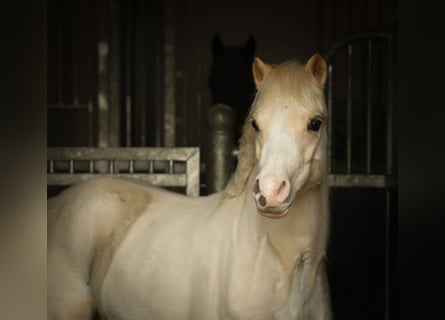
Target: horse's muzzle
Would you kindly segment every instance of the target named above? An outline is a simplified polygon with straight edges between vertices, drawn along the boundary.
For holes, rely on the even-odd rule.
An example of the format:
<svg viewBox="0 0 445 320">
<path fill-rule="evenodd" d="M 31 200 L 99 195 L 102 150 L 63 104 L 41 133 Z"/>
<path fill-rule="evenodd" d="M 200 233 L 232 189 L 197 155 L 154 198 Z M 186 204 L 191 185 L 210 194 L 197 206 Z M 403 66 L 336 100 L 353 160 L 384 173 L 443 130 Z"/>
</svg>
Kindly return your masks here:
<svg viewBox="0 0 445 320">
<path fill-rule="evenodd" d="M 261 215 L 271 218 L 280 218 L 286 215 L 288 212 L 291 201 L 289 201 L 290 194 L 289 190 L 288 183 L 283 181 L 281 184 L 275 183 L 278 187 L 272 189 L 267 192 L 261 192 L 260 187 L 259 179 L 256 179 L 254 189 L 253 195 L 255 200 L 258 211 Z M 284 185 L 287 188 L 283 188 Z"/>
</svg>

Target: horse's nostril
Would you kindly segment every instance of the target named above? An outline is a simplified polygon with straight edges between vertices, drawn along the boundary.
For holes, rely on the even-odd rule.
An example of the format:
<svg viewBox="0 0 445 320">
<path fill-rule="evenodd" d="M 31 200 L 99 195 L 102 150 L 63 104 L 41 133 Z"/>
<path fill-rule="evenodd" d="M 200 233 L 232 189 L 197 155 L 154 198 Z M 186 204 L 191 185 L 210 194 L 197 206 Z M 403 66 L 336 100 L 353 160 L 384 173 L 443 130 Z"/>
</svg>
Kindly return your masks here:
<svg viewBox="0 0 445 320">
<path fill-rule="evenodd" d="M 267 201 L 265 197 L 264 196 L 260 196 L 260 198 L 258 200 L 259 204 L 264 207 L 266 205 Z"/>
<path fill-rule="evenodd" d="M 256 179 L 256 181 L 254 187 L 254 193 L 257 194 L 260 192 L 259 183 L 259 179 Z"/>
<path fill-rule="evenodd" d="M 290 190 L 289 182 L 283 180 L 279 187 L 277 191 L 277 198 L 279 201 L 283 201 L 288 197 Z"/>
<path fill-rule="evenodd" d="M 283 180 L 278 189 L 278 192 L 276 193 L 280 194 L 282 193 L 286 185 L 286 182 L 284 181 Z"/>
</svg>

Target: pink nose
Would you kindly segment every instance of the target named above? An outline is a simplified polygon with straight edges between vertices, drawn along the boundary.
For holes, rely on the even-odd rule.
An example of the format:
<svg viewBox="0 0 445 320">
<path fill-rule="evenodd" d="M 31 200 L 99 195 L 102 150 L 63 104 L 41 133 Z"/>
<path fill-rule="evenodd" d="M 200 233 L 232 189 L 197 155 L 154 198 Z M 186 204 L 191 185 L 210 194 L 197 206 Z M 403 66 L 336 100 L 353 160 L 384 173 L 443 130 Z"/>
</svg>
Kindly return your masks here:
<svg viewBox="0 0 445 320">
<path fill-rule="evenodd" d="M 289 197 L 290 189 L 290 185 L 289 181 L 285 180 L 281 180 L 268 178 L 262 178 L 261 181 L 258 179 L 256 180 L 255 189 L 255 195 L 259 204 L 263 207 L 274 207 L 282 205 Z"/>
</svg>

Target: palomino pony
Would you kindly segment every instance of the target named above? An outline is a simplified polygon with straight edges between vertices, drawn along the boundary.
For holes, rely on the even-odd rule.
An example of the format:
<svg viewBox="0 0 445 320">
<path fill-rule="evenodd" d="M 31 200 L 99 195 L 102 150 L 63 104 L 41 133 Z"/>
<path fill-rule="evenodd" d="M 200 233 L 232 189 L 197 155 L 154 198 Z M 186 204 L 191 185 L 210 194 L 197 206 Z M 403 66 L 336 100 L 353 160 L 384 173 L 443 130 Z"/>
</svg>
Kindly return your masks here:
<svg viewBox="0 0 445 320">
<path fill-rule="evenodd" d="M 105 319 L 330 319 L 331 315 L 324 261 L 328 231 L 328 199 L 326 145 L 327 136 L 326 113 L 322 88 L 326 79 L 326 63 L 319 55 L 315 53 L 304 66 L 292 60 L 279 65 L 267 65 L 256 57 L 253 63 L 253 72 L 257 93 L 250 112 L 243 128 L 237 169 L 225 191 L 204 197 L 187 197 L 134 181 L 107 178 L 87 181 L 74 186 L 48 202 L 48 319 L 89 319 L 94 309 Z"/>
</svg>

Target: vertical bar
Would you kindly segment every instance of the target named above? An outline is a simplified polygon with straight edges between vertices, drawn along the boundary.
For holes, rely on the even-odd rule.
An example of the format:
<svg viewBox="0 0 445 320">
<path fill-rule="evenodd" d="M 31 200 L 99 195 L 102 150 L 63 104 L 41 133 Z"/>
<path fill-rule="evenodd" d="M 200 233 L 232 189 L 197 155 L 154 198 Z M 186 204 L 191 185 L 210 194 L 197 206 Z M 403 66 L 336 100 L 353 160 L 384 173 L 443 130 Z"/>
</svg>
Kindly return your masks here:
<svg viewBox="0 0 445 320">
<path fill-rule="evenodd" d="M 156 146 L 161 147 L 163 143 L 163 107 L 164 109 L 163 102 L 163 70 L 164 72 L 163 63 L 163 35 L 161 30 L 163 30 L 162 19 L 161 5 L 155 3 L 155 25 L 157 29 L 157 32 L 155 32 L 155 61 L 156 59 L 155 68 L 155 73 L 156 77 L 155 86 L 155 115 L 156 123 L 155 121 L 156 129 L 155 133 L 156 141 Z"/>
<path fill-rule="evenodd" d="M 186 165 L 186 177 L 187 181 L 186 190 L 186 194 L 189 196 L 199 196 L 200 180 L 199 176 L 200 172 L 200 155 L 199 148 L 194 148 L 193 147 L 194 151 L 191 155 L 187 160 Z"/>
<path fill-rule="evenodd" d="M 100 41 L 98 44 L 98 71 L 99 75 L 98 92 L 98 98 L 99 120 L 99 147 L 108 147 L 108 129 L 109 108 L 107 92 L 107 73 L 108 43 L 105 41 Z"/>
<path fill-rule="evenodd" d="M 88 92 L 89 124 L 90 129 L 89 138 L 89 147 L 97 146 L 98 142 L 98 136 L 97 132 L 98 128 L 98 109 L 97 98 L 95 95 L 96 73 L 93 67 L 95 64 L 96 55 L 95 46 L 96 41 L 94 33 L 90 31 L 89 35 L 87 45 L 88 43 L 87 49 L 88 53 L 87 57 L 87 61 L 88 71 L 87 70 L 88 79 L 87 94 Z M 89 12 L 86 23 L 88 23 L 88 28 L 92 29 L 93 22 L 95 19 L 95 15 L 94 4 L 90 2 L 86 11 Z"/>
<path fill-rule="evenodd" d="M 109 160 L 109 172 L 110 174 L 114 174 L 115 168 L 114 160 L 110 159 L 112 160 Z"/>
<path fill-rule="evenodd" d="M 125 9 L 125 17 L 124 26 L 125 38 L 124 36 L 125 44 L 124 48 L 125 70 L 125 110 L 125 121 L 126 125 L 125 144 L 128 147 L 132 146 L 132 112 L 134 112 L 132 104 L 133 103 L 132 94 L 132 76 L 133 72 L 132 49 L 132 42 L 131 40 L 133 35 L 131 26 L 133 20 L 131 15 L 132 13 L 132 3 L 122 2 Z"/>
<path fill-rule="evenodd" d="M 154 162 L 153 160 L 149 160 L 148 162 L 149 166 L 149 173 L 154 173 Z"/>
<path fill-rule="evenodd" d="M 98 143 L 99 147 L 108 147 L 109 143 L 108 139 L 109 135 L 109 98 L 108 85 L 109 67 L 108 69 L 109 61 L 109 50 L 108 27 L 107 20 L 108 22 L 108 10 L 103 10 L 107 8 L 108 4 L 106 0 L 97 1 L 97 11 L 95 12 L 97 21 L 97 57 L 98 75 L 97 90 L 98 112 Z"/>
<path fill-rule="evenodd" d="M 128 93 L 127 93 L 125 101 L 126 122 L 126 146 L 128 147 L 132 146 L 131 140 L 132 122 L 132 106 L 131 95 Z"/>
<path fill-rule="evenodd" d="M 388 70 L 387 97 L 387 115 L 386 113 L 387 120 L 386 127 L 387 125 L 386 133 L 386 137 L 387 145 L 386 152 L 387 156 L 386 173 L 388 175 L 393 175 L 393 112 L 393 80 L 394 63 L 393 52 L 393 40 L 392 35 L 390 32 L 388 35 L 387 48 L 388 52 L 387 56 L 388 56 L 387 66 Z"/>
<path fill-rule="evenodd" d="M 198 88 L 196 98 L 196 109 L 195 113 L 197 116 L 196 127 L 198 128 L 202 128 L 202 93 L 201 88 Z M 200 48 L 197 53 L 198 55 L 197 63 L 196 68 L 196 73 L 199 78 L 201 78 L 201 76 L 207 73 L 203 71 L 203 65 L 202 61 L 204 61 L 204 58 L 202 56 L 202 48 Z M 199 145 L 203 145 L 201 139 L 202 135 L 198 134 L 199 141 Z M 186 145 L 187 143 L 187 139 L 185 133 L 184 136 L 184 140 L 183 144 Z M 198 79 L 198 83 L 202 83 L 206 80 Z M 185 111 L 184 114 L 188 114 Z"/>
<path fill-rule="evenodd" d="M 371 161 L 372 153 L 371 155 L 372 149 L 371 151 L 372 135 L 371 137 L 372 132 L 371 128 L 372 124 L 372 114 L 371 110 L 372 104 L 372 84 L 371 86 L 372 80 L 372 40 L 368 40 L 367 49 L 367 95 L 366 100 L 367 116 L 366 114 L 367 120 L 366 126 L 367 130 L 367 134 L 366 149 L 367 147 L 366 156 L 366 173 L 371 174 Z"/>
<path fill-rule="evenodd" d="M 63 30 L 64 30 L 63 25 L 63 10 L 62 6 L 66 5 L 66 3 L 57 1 L 58 7 L 58 12 L 57 16 L 58 16 L 57 22 L 58 26 L 58 55 L 57 59 L 58 67 L 58 103 L 61 107 L 64 102 L 63 96 L 64 78 L 63 79 L 64 68 L 63 61 L 64 63 L 63 55 L 64 57 L 63 42 L 63 37 L 64 39 Z"/>
<path fill-rule="evenodd" d="M 147 146 L 146 128 L 147 118 L 146 111 L 148 102 L 147 97 L 147 85 L 146 62 L 147 51 L 145 25 L 146 9 L 144 1 L 136 1 L 134 18 L 136 24 L 135 37 L 134 35 L 135 43 L 134 53 L 135 61 L 135 66 L 134 70 L 135 74 L 135 83 L 134 83 L 136 95 L 135 100 L 136 117 L 134 117 L 136 123 L 136 143 L 140 146 Z"/>
<path fill-rule="evenodd" d="M 107 22 L 109 35 L 109 51 L 108 84 L 109 114 L 109 120 L 108 140 L 109 146 L 116 147 L 120 145 L 120 94 L 120 54 L 120 2 L 117 0 L 109 0 L 107 4 L 109 11 L 109 18 Z"/>
<path fill-rule="evenodd" d="M 74 173 L 74 162 L 73 160 L 69 160 L 69 173 L 72 174 Z"/>
<path fill-rule="evenodd" d="M 78 78 L 79 61 L 78 54 L 78 32 L 77 34 L 79 19 L 79 11 L 73 9 L 72 18 L 72 26 L 71 31 L 72 35 L 72 48 L 73 62 L 72 66 L 73 70 L 72 79 L 73 105 L 77 106 L 79 102 L 78 95 L 78 82 L 77 84 Z M 75 3 L 72 4 L 75 6 Z"/>
<path fill-rule="evenodd" d="M 169 160 L 169 164 L 168 169 L 169 174 L 173 174 L 174 172 L 173 167 L 174 163 L 173 160 Z"/>
<path fill-rule="evenodd" d="M 333 111 L 332 113 L 333 101 L 333 68 L 332 64 L 331 62 L 328 66 L 328 102 L 327 100 L 328 106 L 328 173 L 332 173 L 332 117 Z"/>
<path fill-rule="evenodd" d="M 49 160 L 49 171 L 50 173 L 54 173 L 54 160 Z"/>
<path fill-rule="evenodd" d="M 394 105 L 393 94 L 394 59 L 393 52 L 394 45 L 393 40 L 393 31 L 389 31 L 387 38 L 387 65 L 388 71 L 387 82 L 387 115 L 386 113 L 387 120 L 386 139 L 387 143 L 386 150 L 387 161 L 386 166 L 386 176 L 390 178 L 393 174 L 393 118 L 393 109 Z M 386 202 L 387 207 L 386 214 L 386 227 L 387 245 L 385 279 L 385 300 L 386 306 L 385 311 L 385 320 L 389 320 L 391 312 L 390 309 L 390 299 L 391 282 L 393 283 L 390 272 L 391 254 L 390 239 L 392 227 L 391 223 L 392 219 L 392 215 L 390 203 L 391 197 L 390 189 L 387 188 L 386 193 Z"/>
<path fill-rule="evenodd" d="M 164 80 L 165 89 L 164 96 L 165 101 L 164 118 L 164 146 L 169 147 L 175 146 L 175 130 L 176 122 L 175 124 L 176 115 L 175 92 L 175 49 L 174 45 L 175 41 L 175 17 L 174 2 L 169 1 L 165 3 L 165 15 L 164 26 L 165 30 L 164 57 L 164 73 L 165 71 Z"/>
<path fill-rule="evenodd" d="M 391 226 L 391 191 L 387 187 L 385 191 L 386 204 L 385 209 L 385 320 L 389 320 L 390 290 L 390 267 L 391 251 L 390 244 L 391 236 L 390 238 Z"/>
<path fill-rule="evenodd" d="M 352 148 L 352 45 L 350 44 L 348 45 L 347 68 L 347 125 L 347 173 L 350 174 L 351 172 Z"/>
<path fill-rule="evenodd" d="M 92 147 L 93 145 L 93 133 L 94 129 L 93 124 L 93 105 L 91 101 L 89 101 L 88 104 L 88 126 L 89 130 L 88 137 L 88 146 Z"/>
<path fill-rule="evenodd" d="M 130 174 L 134 173 L 134 160 L 129 160 L 129 172 Z"/>
</svg>

